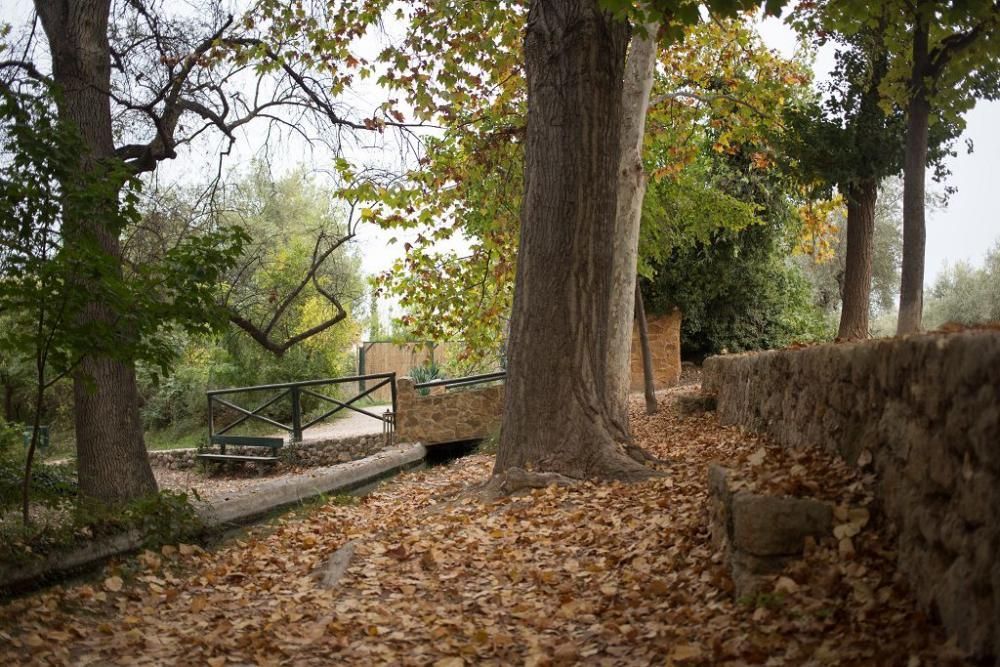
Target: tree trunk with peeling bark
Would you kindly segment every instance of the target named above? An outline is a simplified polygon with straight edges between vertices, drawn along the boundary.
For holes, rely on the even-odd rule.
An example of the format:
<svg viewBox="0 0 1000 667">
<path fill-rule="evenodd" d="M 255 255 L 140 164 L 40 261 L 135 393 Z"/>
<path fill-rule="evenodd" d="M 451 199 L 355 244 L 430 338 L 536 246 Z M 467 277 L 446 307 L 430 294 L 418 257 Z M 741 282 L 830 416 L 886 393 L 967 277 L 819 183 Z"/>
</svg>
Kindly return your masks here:
<svg viewBox="0 0 1000 667">
<path fill-rule="evenodd" d="M 116 503 L 157 491 L 157 487 L 144 445 L 134 364 L 105 356 L 93 355 L 82 359 L 74 378 L 74 409 L 80 494 L 110 503 Z M 35 2 L 51 50 L 53 78 L 61 91 L 58 115 L 78 128 L 86 150 L 80 157 L 80 170 L 89 172 L 99 168 L 102 161 L 114 158 L 110 102 L 110 49 L 108 38 L 110 0 L 64 0 L 55 2 Z M 87 242 L 108 255 L 109 263 L 121 270 L 121 250 L 119 238 L 103 225 L 93 211 L 75 211 L 68 204 L 64 214 L 64 237 L 67 244 Z M 81 316 L 113 324 L 120 319 L 112 304 L 93 301 Z M 107 201 L 109 209 L 117 206 L 117 201 Z"/>
<path fill-rule="evenodd" d="M 847 340 L 868 338 L 869 332 L 869 319 L 872 276 L 872 262 L 874 246 L 874 222 L 878 183 L 873 179 L 868 179 L 846 188 L 847 202 L 847 228 L 846 263 L 842 291 L 842 309 L 838 337 Z"/>
<path fill-rule="evenodd" d="M 498 479 L 525 470 L 540 474 L 554 473 L 571 478 L 640 479 L 651 471 L 628 454 L 628 432 L 612 405 L 613 312 L 623 296 L 631 305 L 633 294 L 616 291 L 614 243 L 618 197 L 617 171 L 620 160 L 622 86 L 628 27 L 600 10 L 597 0 L 535 0 L 530 9 L 525 40 L 525 55 L 528 91 L 528 124 L 525 151 L 525 183 L 502 428 L 495 469 Z"/>
<path fill-rule="evenodd" d="M 611 324 L 609 408 L 622 433 L 630 433 L 628 422 L 628 398 L 631 387 L 631 347 L 633 323 L 638 314 L 636 301 L 626 297 L 636 292 L 638 245 L 642 205 L 647 181 L 642 160 L 642 153 L 645 124 L 658 49 L 657 40 L 658 24 L 651 23 L 644 26 L 641 32 L 633 37 L 625 67 L 622 97 L 621 149 L 618 170 L 618 197 L 614 238 L 614 252 L 613 289 L 617 295 L 612 304 Z"/>
</svg>

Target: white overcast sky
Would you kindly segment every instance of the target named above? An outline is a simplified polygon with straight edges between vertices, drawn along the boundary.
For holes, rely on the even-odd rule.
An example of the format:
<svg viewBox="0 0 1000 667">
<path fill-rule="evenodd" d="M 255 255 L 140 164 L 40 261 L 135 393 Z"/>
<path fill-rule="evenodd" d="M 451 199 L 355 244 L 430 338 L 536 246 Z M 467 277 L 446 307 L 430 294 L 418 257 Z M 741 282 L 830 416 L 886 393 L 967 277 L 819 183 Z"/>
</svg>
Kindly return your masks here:
<svg viewBox="0 0 1000 667">
<path fill-rule="evenodd" d="M 957 188 L 946 209 L 928 211 L 926 271 L 926 281 L 930 285 L 944 266 L 962 260 L 981 266 L 986 251 L 1000 239 L 1000 205 L 995 198 L 1000 180 L 1000 102 L 980 102 L 967 116 L 967 130 L 957 144 L 963 150 L 947 163 L 952 173 L 946 183 Z M 389 236 L 406 236 L 383 232 L 368 225 L 358 236 L 365 272 L 371 274 L 385 270 L 401 252 L 401 243 L 387 247 Z M 205 146 L 202 154 L 186 155 L 162 167 L 160 177 L 169 180 L 175 176 L 191 178 L 212 173 L 215 164 L 213 147 Z M 790 57 L 796 48 L 793 32 L 776 19 L 768 19 L 759 26 L 765 43 Z M 32 15 L 30 0 L 0 0 L 0 20 L 22 25 Z M 293 143 L 274 147 L 271 152 L 275 164 L 293 165 L 310 161 L 310 155 L 299 146 Z M 823 78 L 831 64 L 831 52 L 820 52 L 816 65 L 817 78 Z M 327 157 L 316 155 L 316 169 L 325 169 L 328 165 Z M 964 152 L 966 138 L 973 140 L 975 150 L 971 155 Z M 244 159 L 253 152 L 248 149 L 254 137 L 248 137 L 247 147 L 242 151 Z M 377 101 L 372 101 L 369 106 L 362 102 L 359 106 L 373 108 Z M 359 99 L 366 96 L 358 92 Z"/>
</svg>

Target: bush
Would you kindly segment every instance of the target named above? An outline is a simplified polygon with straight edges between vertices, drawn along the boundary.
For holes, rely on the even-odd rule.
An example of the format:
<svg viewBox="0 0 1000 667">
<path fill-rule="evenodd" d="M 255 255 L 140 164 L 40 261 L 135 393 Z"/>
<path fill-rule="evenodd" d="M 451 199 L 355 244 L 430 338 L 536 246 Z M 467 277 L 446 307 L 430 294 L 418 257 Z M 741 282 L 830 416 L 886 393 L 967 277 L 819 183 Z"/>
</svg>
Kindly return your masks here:
<svg viewBox="0 0 1000 667">
<path fill-rule="evenodd" d="M 659 267 L 653 282 L 643 282 L 643 292 L 647 310 L 653 313 L 667 312 L 676 305 L 682 312 L 681 340 L 683 356 L 696 358 L 726 350 L 731 352 L 782 347 L 795 342 L 816 342 L 833 338 L 830 322 L 813 302 L 809 284 L 797 268 L 787 261 L 774 231 L 760 224 L 734 234 L 722 233 L 712 242 L 677 250 Z"/>
<path fill-rule="evenodd" d="M 11 562 L 23 562 L 102 537 L 138 530 L 144 547 L 156 548 L 162 545 L 180 542 L 198 535 L 203 531 L 203 525 L 188 495 L 184 493 L 163 491 L 138 499 L 122 507 L 114 507 L 81 498 L 71 500 L 65 499 L 52 506 L 37 508 L 30 525 L 26 526 L 22 523 L 18 512 L 0 514 L 0 560 Z"/>
<path fill-rule="evenodd" d="M 411 368 L 409 372 L 410 377 L 418 384 L 428 382 L 439 379 L 444 379 L 444 375 L 441 367 L 434 363 L 427 364 Z M 423 388 L 418 390 L 421 395 L 425 395 L 429 394 L 429 388 Z"/>
</svg>

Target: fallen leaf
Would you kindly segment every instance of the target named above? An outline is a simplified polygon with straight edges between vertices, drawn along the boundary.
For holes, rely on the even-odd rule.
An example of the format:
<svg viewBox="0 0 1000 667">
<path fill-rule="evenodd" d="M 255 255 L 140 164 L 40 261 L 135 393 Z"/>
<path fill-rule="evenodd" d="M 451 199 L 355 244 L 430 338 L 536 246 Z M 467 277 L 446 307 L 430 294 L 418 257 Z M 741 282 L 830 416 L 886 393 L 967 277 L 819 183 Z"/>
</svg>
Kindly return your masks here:
<svg viewBox="0 0 1000 667">
<path fill-rule="evenodd" d="M 690 660 L 695 660 L 701 658 L 702 654 L 702 650 L 700 646 L 696 644 L 680 644 L 682 645 L 675 646 L 670 655 L 671 659 L 680 662 Z"/>
</svg>

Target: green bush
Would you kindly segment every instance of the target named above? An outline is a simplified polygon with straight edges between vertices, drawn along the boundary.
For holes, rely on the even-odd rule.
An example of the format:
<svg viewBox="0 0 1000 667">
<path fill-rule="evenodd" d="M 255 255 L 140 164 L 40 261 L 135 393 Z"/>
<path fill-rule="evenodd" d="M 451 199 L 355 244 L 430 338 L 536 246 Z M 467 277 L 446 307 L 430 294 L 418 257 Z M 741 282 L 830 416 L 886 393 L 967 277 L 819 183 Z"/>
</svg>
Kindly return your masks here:
<svg viewBox="0 0 1000 667">
<path fill-rule="evenodd" d="M 816 342 L 833 338 L 830 322 L 813 302 L 809 284 L 798 269 L 787 261 L 776 233 L 764 224 L 733 233 L 720 233 L 713 241 L 675 250 L 658 268 L 653 282 L 643 282 L 643 293 L 647 310 L 652 313 L 664 313 L 677 306 L 682 312 L 681 341 L 684 357 L 701 357 L 726 351 L 733 352 L 749 350 L 778 348 L 797 342 Z"/>
<path fill-rule="evenodd" d="M 440 366 L 434 362 L 411 368 L 409 372 L 410 377 L 418 384 L 428 382 L 439 379 L 444 379 L 444 375 Z M 418 390 L 421 395 L 427 395 L 429 391 L 428 387 Z"/>
</svg>

